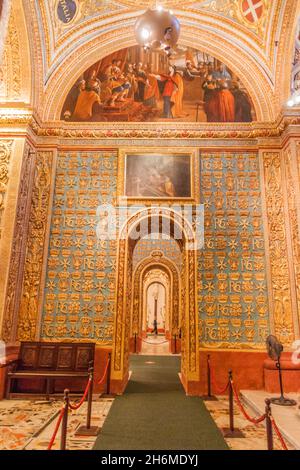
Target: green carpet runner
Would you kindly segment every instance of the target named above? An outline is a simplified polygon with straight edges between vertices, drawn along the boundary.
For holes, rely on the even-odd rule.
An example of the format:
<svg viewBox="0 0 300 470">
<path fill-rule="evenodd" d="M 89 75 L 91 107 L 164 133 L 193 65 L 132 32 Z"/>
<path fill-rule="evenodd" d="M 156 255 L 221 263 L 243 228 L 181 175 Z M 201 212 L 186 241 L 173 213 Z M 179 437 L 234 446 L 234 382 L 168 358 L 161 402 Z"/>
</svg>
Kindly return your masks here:
<svg viewBox="0 0 300 470">
<path fill-rule="evenodd" d="M 125 393 L 115 399 L 108 416 L 94 446 L 94 450 L 169 450 L 173 449 L 194 450 L 224 450 L 228 448 L 220 432 L 213 421 L 202 400 L 198 397 L 187 397 L 179 380 L 180 358 L 175 356 L 131 356 L 130 368 L 133 372 Z"/>
</svg>

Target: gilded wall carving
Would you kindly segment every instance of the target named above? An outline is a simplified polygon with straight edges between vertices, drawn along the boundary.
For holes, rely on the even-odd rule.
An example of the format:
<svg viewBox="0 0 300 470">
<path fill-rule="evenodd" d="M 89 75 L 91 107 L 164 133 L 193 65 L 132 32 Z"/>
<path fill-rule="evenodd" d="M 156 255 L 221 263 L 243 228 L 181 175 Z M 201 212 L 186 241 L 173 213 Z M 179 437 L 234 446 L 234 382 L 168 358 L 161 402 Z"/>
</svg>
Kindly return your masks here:
<svg viewBox="0 0 300 470">
<path fill-rule="evenodd" d="M 21 341 L 30 340 L 35 340 L 37 332 L 39 316 L 39 302 L 42 296 L 41 285 L 41 280 L 43 264 L 45 240 L 51 192 L 51 181 L 53 158 L 53 152 L 49 151 L 42 151 L 37 153 L 36 158 L 35 168 L 28 228 L 28 238 L 25 259 L 23 285 L 20 303 L 17 331 L 17 340 Z"/>
<path fill-rule="evenodd" d="M 24 255 L 26 247 L 27 234 L 30 209 L 28 206 L 31 201 L 31 197 L 32 173 L 34 169 L 34 155 L 31 151 L 29 145 L 26 145 L 24 153 L 20 178 L 20 184 L 17 207 L 15 224 L 9 271 L 4 310 L 4 314 L 2 330 L 2 336 L 4 341 L 9 342 L 15 341 L 17 321 L 18 314 L 24 264 Z"/>
<path fill-rule="evenodd" d="M 9 20 L 8 33 L 6 39 L 2 62 L 0 60 L 0 100 L 13 100 L 19 98 L 21 93 L 21 63 L 19 35 L 13 15 L 11 15 Z"/>
<path fill-rule="evenodd" d="M 1 62 L 3 49 L 4 47 L 7 31 L 11 5 L 11 0 L 2 0 L 0 3 L 0 64 Z"/>
<path fill-rule="evenodd" d="M 269 332 L 269 319 L 263 227 L 262 222 L 261 196 L 258 157 L 256 153 L 226 153 L 222 154 L 205 153 L 201 154 L 201 200 L 205 208 L 205 246 L 198 258 L 198 304 L 201 328 L 200 340 L 202 346 L 209 348 L 254 349 L 264 349 L 266 336 Z"/>
<path fill-rule="evenodd" d="M 117 152 L 112 150 L 102 151 L 60 153 L 58 157 L 52 217 L 42 324 L 42 337 L 46 340 L 66 339 L 70 340 L 81 339 L 92 339 L 102 344 L 111 344 L 112 340 L 115 296 L 116 240 L 97 240 L 96 227 L 100 219 L 96 209 L 102 204 L 115 204 L 117 168 Z"/>
<path fill-rule="evenodd" d="M 11 140 L 0 139 L 0 240 L 1 238 L 3 228 L 2 223 L 2 218 L 5 208 L 6 200 L 6 196 L 9 179 L 9 168 L 11 156 L 12 148 L 13 141 Z"/>
<path fill-rule="evenodd" d="M 275 334 L 282 343 L 286 345 L 290 345 L 294 338 L 293 313 L 293 309 L 291 297 L 291 290 L 287 243 L 288 243 L 286 229 L 284 198 L 284 191 L 286 190 L 283 183 L 283 178 L 281 164 L 281 156 L 280 152 L 265 152 L 263 155 L 264 179 L 268 228 L 268 240 L 270 256 L 273 313 L 275 328 Z"/>
<path fill-rule="evenodd" d="M 300 180 L 295 160 L 296 155 L 294 155 L 291 148 L 290 148 L 284 152 L 287 183 L 288 209 L 289 213 L 289 222 L 291 230 L 292 247 L 293 255 L 293 263 L 295 278 L 295 283 L 297 294 L 297 304 L 299 314 L 300 312 L 300 232 L 299 227 L 300 213 L 299 209 L 300 193 Z"/>
<path fill-rule="evenodd" d="M 297 161 L 297 156 L 299 160 L 299 149 L 297 149 L 292 145 L 287 148 L 283 154 L 285 160 L 287 191 L 289 222 L 291 233 L 292 257 L 292 262 L 294 273 L 294 281 L 296 293 L 296 299 L 295 299 L 297 311 L 294 316 L 294 322 L 298 322 L 294 332 L 299 331 L 300 323 L 300 209 L 299 205 L 300 197 L 300 166 Z"/>
</svg>

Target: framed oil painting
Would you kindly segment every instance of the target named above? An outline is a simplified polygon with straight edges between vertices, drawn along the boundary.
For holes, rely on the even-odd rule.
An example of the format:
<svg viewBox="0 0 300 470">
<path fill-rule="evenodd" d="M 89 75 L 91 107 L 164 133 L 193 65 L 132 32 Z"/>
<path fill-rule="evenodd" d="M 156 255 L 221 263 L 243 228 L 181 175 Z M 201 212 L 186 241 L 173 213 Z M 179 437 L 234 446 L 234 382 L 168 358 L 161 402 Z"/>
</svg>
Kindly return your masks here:
<svg viewBox="0 0 300 470">
<path fill-rule="evenodd" d="M 171 57 L 160 51 L 145 51 L 141 46 L 132 46 L 115 52 L 103 58 L 90 67 L 80 76 L 74 76 L 74 83 L 67 96 L 61 112 L 61 119 L 70 122 L 196 122 L 249 122 L 257 120 L 252 100 L 240 78 L 225 64 L 205 52 L 189 47 L 179 46 Z"/>
<path fill-rule="evenodd" d="M 183 149 L 179 151 L 176 149 L 164 149 L 156 151 L 152 149 L 143 148 L 142 150 L 132 151 L 132 149 L 122 149 L 119 153 L 118 184 L 118 195 L 120 199 L 136 202 L 156 201 L 161 202 L 171 201 L 194 202 L 198 200 L 199 179 L 197 150 L 191 149 Z"/>
</svg>

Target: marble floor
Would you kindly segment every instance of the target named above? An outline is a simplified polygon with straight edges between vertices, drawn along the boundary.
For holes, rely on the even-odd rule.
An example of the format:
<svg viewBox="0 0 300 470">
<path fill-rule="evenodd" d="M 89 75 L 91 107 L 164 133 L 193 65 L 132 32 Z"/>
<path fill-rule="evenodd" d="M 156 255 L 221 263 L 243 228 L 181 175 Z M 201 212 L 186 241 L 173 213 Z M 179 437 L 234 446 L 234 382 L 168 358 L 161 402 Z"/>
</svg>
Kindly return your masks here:
<svg viewBox="0 0 300 470">
<path fill-rule="evenodd" d="M 53 433 L 62 404 L 62 400 L 55 400 L 48 402 L 24 400 L 2 400 L 0 403 L 0 450 L 46 450 Z M 77 450 L 92 449 L 96 438 L 90 437 L 74 436 L 78 427 L 85 424 L 87 403 L 85 402 L 79 410 L 69 413 L 68 422 L 67 449 L 72 450 Z M 92 426 L 97 426 L 101 428 L 112 404 L 113 399 L 109 398 L 101 399 L 93 399 L 92 416 Z M 60 441 L 60 430 L 53 445 L 54 450 L 59 449 Z"/>
<path fill-rule="evenodd" d="M 56 424 L 58 415 L 62 405 L 62 400 L 51 400 L 51 402 L 26 400 L 1 400 L 0 405 L 0 450 L 46 450 Z M 245 438 L 226 438 L 227 445 L 233 450 L 265 450 L 267 446 L 266 439 L 266 433 L 264 424 L 255 425 L 247 421 L 235 404 L 234 409 L 235 426 L 244 433 Z M 286 408 L 273 405 L 272 409 L 274 418 L 287 443 L 289 450 L 300 449 L 300 411 L 297 406 L 292 408 Z M 67 450 L 84 450 L 92 449 L 96 437 L 79 437 L 74 434 L 78 427 L 85 424 L 86 416 L 86 402 L 80 409 L 69 414 L 68 425 Z M 226 396 L 218 397 L 218 401 L 205 401 L 205 405 L 219 428 L 228 427 L 229 422 L 228 407 L 228 400 Z M 266 392 L 257 391 L 242 391 L 241 396 L 249 415 L 255 417 L 263 413 Z M 107 415 L 113 402 L 113 398 L 100 398 L 95 395 L 93 400 L 92 417 L 92 425 L 100 427 L 100 432 Z M 281 450 L 281 445 L 278 439 L 274 435 L 274 450 Z M 53 449 L 59 449 L 60 437 L 59 431 Z"/>
</svg>

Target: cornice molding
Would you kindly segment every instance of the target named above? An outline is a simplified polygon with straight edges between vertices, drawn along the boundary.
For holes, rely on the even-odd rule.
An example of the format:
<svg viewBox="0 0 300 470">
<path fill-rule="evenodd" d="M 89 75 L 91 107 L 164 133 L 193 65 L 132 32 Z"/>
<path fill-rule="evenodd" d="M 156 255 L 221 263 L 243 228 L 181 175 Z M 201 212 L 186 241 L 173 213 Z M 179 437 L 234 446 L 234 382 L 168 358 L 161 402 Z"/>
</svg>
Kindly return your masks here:
<svg viewBox="0 0 300 470">
<path fill-rule="evenodd" d="M 138 122 L 128 123 L 67 123 L 63 121 L 47 122 L 41 123 L 38 117 L 29 112 L 21 113 L 17 111 L 6 113 L 3 107 L 0 114 L 0 133 L 9 131 L 10 133 L 17 132 L 22 128 L 32 132 L 34 136 L 45 138 L 74 139 L 143 139 L 245 139 L 272 138 L 281 137 L 290 128 L 300 132 L 300 117 L 299 110 L 295 111 L 289 115 L 281 114 L 275 122 L 271 123 L 264 122 L 242 123 L 197 123 L 173 123 L 169 122 L 163 123 L 142 123 Z"/>
</svg>

